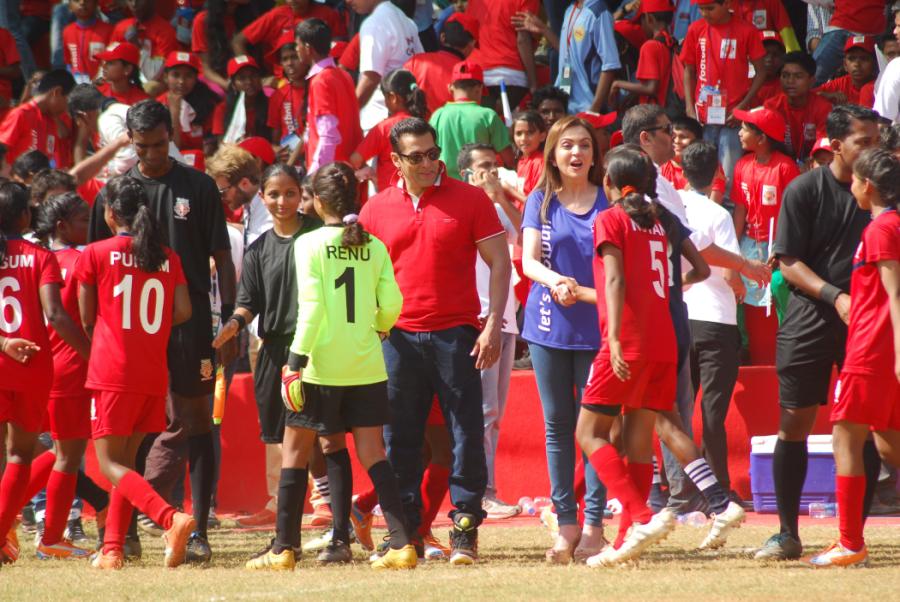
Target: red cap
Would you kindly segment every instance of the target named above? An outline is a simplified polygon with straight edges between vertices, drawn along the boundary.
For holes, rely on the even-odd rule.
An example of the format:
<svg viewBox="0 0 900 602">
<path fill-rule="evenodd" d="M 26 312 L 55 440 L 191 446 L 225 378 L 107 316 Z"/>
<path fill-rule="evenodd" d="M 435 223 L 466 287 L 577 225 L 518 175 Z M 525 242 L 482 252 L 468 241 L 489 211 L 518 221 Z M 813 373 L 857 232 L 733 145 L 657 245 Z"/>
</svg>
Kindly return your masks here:
<svg viewBox="0 0 900 602">
<path fill-rule="evenodd" d="M 575 116 L 588 122 L 596 129 L 600 129 L 605 128 L 614 123 L 617 117 L 617 112 L 615 111 L 605 114 L 590 112 L 580 112 Z"/>
<path fill-rule="evenodd" d="M 173 51 L 167 55 L 164 67 L 168 69 L 176 66 L 183 65 L 188 66 L 196 70 L 198 73 L 202 71 L 202 65 L 199 57 L 195 54 L 189 52 Z"/>
<path fill-rule="evenodd" d="M 467 32 L 471 35 L 476 42 L 477 47 L 480 27 L 479 22 L 471 15 L 466 13 L 456 12 L 449 17 L 448 17 L 445 23 L 458 22 L 463 28 Z"/>
<path fill-rule="evenodd" d="M 465 60 L 459 62 L 454 65 L 451 78 L 451 83 L 468 80 L 476 81 L 483 84 L 484 82 L 483 70 L 481 66 L 469 60 Z"/>
<path fill-rule="evenodd" d="M 646 13 L 667 12 L 674 12 L 675 8 L 671 0 L 641 0 L 637 15 Z"/>
<path fill-rule="evenodd" d="M 763 43 L 770 42 L 774 42 L 780 44 L 784 49 L 785 47 L 783 40 L 778 32 L 771 30 L 765 30 L 761 32 L 761 40 Z"/>
<path fill-rule="evenodd" d="M 266 60 L 276 63 L 278 63 L 280 50 L 285 46 L 289 44 L 294 44 L 296 43 L 293 30 L 283 31 L 270 51 L 266 56 Z"/>
<path fill-rule="evenodd" d="M 610 149 L 623 144 L 624 142 L 624 138 L 622 130 L 618 130 L 613 132 L 610 138 L 609 145 L 610 143 Z"/>
<path fill-rule="evenodd" d="M 258 136 L 246 138 L 238 142 L 238 146 L 255 156 L 261 159 L 266 166 L 271 165 L 275 162 L 275 154 L 270 142 L 263 138 Z"/>
<path fill-rule="evenodd" d="M 823 151 L 833 152 L 831 145 L 830 139 L 828 137 L 824 137 L 818 139 L 815 145 L 812 149 L 810 154 L 814 156 L 816 152 Z"/>
<path fill-rule="evenodd" d="M 643 29 L 639 22 L 622 19 L 614 22 L 614 31 L 623 37 L 634 48 L 639 49 L 647 39 Z"/>
<path fill-rule="evenodd" d="M 252 57 L 245 55 L 240 55 L 229 60 L 227 66 L 227 74 L 229 78 L 233 77 L 242 69 L 248 67 L 259 69 L 258 65 Z"/>
<path fill-rule="evenodd" d="M 853 48 L 859 48 L 869 53 L 874 54 L 875 52 L 875 41 L 874 37 L 866 36 L 852 36 L 848 37 L 844 47 L 844 52 L 846 52 Z"/>
<path fill-rule="evenodd" d="M 105 50 L 95 55 L 97 59 L 105 61 L 120 60 L 136 65 L 140 65 L 140 52 L 136 45 L 126 42 L 113 42 L 107 46 Z"/>
<path fill-rule="evenodd" d="M 781 114 L 769 109 L 760 107 L 749 111 L 734 109 L 734 117 L 741 121 L 753 124 L 761 130 L 764 134 L 777 141 L 782 142 L 785 140 L 786 127 L 785 119 Z"/>
</svg>

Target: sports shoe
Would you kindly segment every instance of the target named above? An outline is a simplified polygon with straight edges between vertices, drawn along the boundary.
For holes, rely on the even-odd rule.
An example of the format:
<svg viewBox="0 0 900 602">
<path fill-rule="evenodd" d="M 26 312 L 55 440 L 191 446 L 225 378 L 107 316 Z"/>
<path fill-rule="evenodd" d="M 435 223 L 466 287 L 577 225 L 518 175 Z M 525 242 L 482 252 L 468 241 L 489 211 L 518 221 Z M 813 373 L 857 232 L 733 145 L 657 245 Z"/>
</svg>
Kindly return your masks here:
<svg viewBox="0 0 900 602">
<path fill-rule="evenodd" d="M 149 517 L 142 513 L 138 513 L 137 520 L 138 527 L 145 532 L 154 536 L 162 536 L 164 533 L 164 529 Z"/>
<path fill-rule="evenodd" d="M 349 544 L 341 541 L 332 541 L 317 555 L 317 562 L 321 564 L 344 564 L 352 562 L 353 559 Z"/>
<path fill-rule="evenodd" d="M 413 545 L 409 544 L 400 549 L 395 549 L 389 548 L 385 554 L 372 561 L 371 566 L 374 570 L 389 570 L 414 569 L 417 565 L 417 553 Z"/>
<path fill-rule="evenodd" d="M 757 560 L 795 560 L 801 558 L 803 549 L 801 542 L 788 533 L 779 533 L 769 538 L 762 547 L 755 553 L 754 558 Z"/>
<path fill-rule="evenodd" d="M 123 546 L 123 554 L 125 559 L 131 561 L 141 560 L 142 555 L 142 547 L 140 539 L 137 535 L 127 534 Z"/>
<path fill-rule="evenodd" d="M 73 543 L 85 545 L 90 543 L 90 540 L 84 531 L 82 522 L 80 517 L 67 521 L 67 525 L 62 538 L 68 540 Z"/>
<path fill-rule="evenodd" d="M 374 551 L 375 548 L 371 533 L 374 516 L 372 512 L 365 513 L 359 510 L 354 500 L 351 506 L 350 518 L 354 533 L 357 540 L 364 549 L 369 552 Z"/>
<path fill-rule="evenodd" d="M 55 544 L 47 545 L 41 541 L 37 546 L 35 554 L 37 558 L 44 560 L 51 559 L 71 559 L 88 557 L 91 553 L 89 550 L 75 546 L 70 542 L 64 539 Z"/>
<path fill-rule="evenodd" d="M 435 561 L 448 559 L 450 555 L 450 548 L 442 544 L 430 530 L 427 535 L 423 538 L 424 550 L 424 559 Z"/>
<path fill-rule="evenodd" d="M 43 537 L 45 526 L 44 521 L 38 521 L 34 533 L 34 544 L 36 548 L 39 545 Z M 63 538 L 65 540 L 65 532 Z"/>
<path fill-rule="evenodd" d="M 313 513 L 304 517 L 307 521 L 306 524 L 313 527 L 323 527 L 330 526 L 334 520 L 330 506 L 326 503 L 321 503 L 313 507 Z"/>
<path fill-rule="evenodd" d="M 165 543 L 164 562 L 164 566 L 170 568 L 174 568 L 179 566 L 184 563 L 186 555 L 186 550 L 189 539 L 195 527 L 195 521 L 192 516 L 182 512 L 176 512 L 172 518 L 172 524 L 170 528 L 164 532 L 163 537 Z"/>
<path fill-rule="evenodd" d="M 277 554 L 270 548 L 263 553 L 249 560 L 245 564 L 245 568 L 249 570 L 282 570 L 287 571 L 294 570 L 296 562 L 294 551 L 290 549 L 286 549 Z"/>
<path fill-rule="evenodd" d="M 16 529 L 15 521 L 7 535 L 6 543 L 0 548 L 0 564 L 9 564 L 13 563 L 18 559 L 20 551 L 20 547 Z"/>
<path fill-rule="evenodd" d="M 238 528 L 274 527 L 275 523 L 276 515 L 272 510 L 265 508 L 264 509 L 254 514 L 238 519 L 236 522 Z"/>
<path fill-rule="evenodd" d="M 541 522 L 549 531 L 552 539 L 556 539 L 559 533 L 558 519 L 552 505 L 547 505 L 541 511 L 540 518 Z"/>
<path fill-rule="evenodd" d="M 35 533 L 37 523 L 33 504 L 29 503 L 23 507 L 21 511 L 21 526 L 24 533 Z"/>
<path fill-rule="evenodd" d="M 94 568 L 108 570 L 121 570 L 124 566 L 124 558 L 122 552 L 118 550 L 113 550 L 107 553 L 102 552 L 102 550 L 94 553 L 91 558 L 90 565 Z"/>
<path fill-rule="evenodd" d="M 652 517 L 646 524 L 634 524 L 625 539 L 621 547 L 605 556 L 603 551 L 598 556 L 605 560 L 611 561 L 612 564 L 620 564 L 635 559 L 641 555 L 646 548 L 665 539 L 675 527 L 676 521 L 673 513 L 667 509 L 663 509 Z M 603 563 L 607 566 L 610 564 Z"/>
<path fill-rule="evenodd" d="M 192 564 L 205 564 L 210 562 L 212 552 L 207 538 L 203 536 L 198 532 L 194 531 L 190 536 L 187 543 L 185 557 L 185 562 Z"/>
<path fill-rule="evenodd" d="M 319 537 L 313 539 L 302 546 L 302 550 L 305 552 L 317 552 L 327 547 L 331 542 L 333 538 L 333 530 L 329 529 L 321 534 Z"/>
<path fill-rule="evenodd" d="M 817 568 L 848 567 L 862 567 L 868 565 L 868 554 L 865 546 L 859 551 L 853 551 L 846 548 L 839 542 L 836 542 L 823 552 L 809 559 L 808 562 L 812 565 Z"/>
<path fill-rule="evenodd" d="M 455 565 L 473 565 L 477 560 L 478 534 L 474 516 L 466 513 L 459 513 L 455 515 L 453 527 L 450 532 L 450 541 L 451 545 L 450 564 Z"/>
<path fill-rule="evenodd" d="M 484 497 L 482 503 L 482 508 L 487 514 L 487 518 L 494 519 L 505 519 L 513 517 L 517 515 L 521 512 L 521 508 L 517 505 L 506 503 L 494 497 Z"/>
<path fill-rule="evenodd" d="M 704 539 L 698 547 L 699 550 L 712 549 L 717 549 L 723 546 L 726 542 L 729 532 L 735 528 L 739 528 L 741 523 L 745 520 L 746 514 L 743 508 L 739 505 L 732 501 L 728 505 L 725 511 L 718 515 L 714 514 L 712 524 L 708 533 Z"/>
</svg>

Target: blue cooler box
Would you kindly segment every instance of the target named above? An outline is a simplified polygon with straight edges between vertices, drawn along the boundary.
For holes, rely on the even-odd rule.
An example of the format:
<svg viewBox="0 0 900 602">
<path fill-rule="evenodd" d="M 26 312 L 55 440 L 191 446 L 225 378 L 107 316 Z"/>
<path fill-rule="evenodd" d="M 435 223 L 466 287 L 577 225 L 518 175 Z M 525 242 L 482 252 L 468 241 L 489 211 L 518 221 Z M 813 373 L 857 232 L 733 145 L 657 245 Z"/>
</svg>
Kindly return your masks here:
<svg viewBox="0 0 900 602">
<path fill-rule="evenodd" d="M 835 491 L 835 482 L 836 470 L 833 455 L 831 435 L 811 435 L 807 441 L 809 456 L 807 475 L 803 487 L 800 509 L 801 513 L 808 514 L 808 505 L 815 502 L 832 503 L 836 502 Z M 776 513 L 777 509 L 772 471 L 772 459 L 777 436 L 756 436 L 751 438 L 751 447 L 750 472 L 754 511 L 758 513 Z"/>
</svg>

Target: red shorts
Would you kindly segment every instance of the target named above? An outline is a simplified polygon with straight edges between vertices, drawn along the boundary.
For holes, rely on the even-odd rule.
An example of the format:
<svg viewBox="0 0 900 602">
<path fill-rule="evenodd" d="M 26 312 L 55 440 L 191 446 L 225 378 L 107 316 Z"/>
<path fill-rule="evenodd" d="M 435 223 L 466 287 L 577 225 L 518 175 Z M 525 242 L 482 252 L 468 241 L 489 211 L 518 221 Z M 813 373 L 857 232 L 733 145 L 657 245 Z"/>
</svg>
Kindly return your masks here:
<svg viewBox="0 0 900 602">
<path fill-rule="evenodd" d="M 48 406 L 49 429 L 53 440 L 86 439 L 91 438 L 91 395 L 88 391 L 80 395 L 51 397 Z"/>
<path fill-rule="evenodd" d="M 41 432 L 44 424 L 47 408 L 48 390 L 38 391 L 18 391 L 0 390 L 0 423 L 13 423 L 25 431 L 35 433 Z"/>
<path fill-rule="evenodd" d="M 426 425 L 430 426 L 441 425 L 445 425 L 445 420 L 437 396 L 434 396 L 428 417 L 427 418 Z"/>
<path fill-rule="evenodd" d="M 835 392 L 835 400 L 830 417 L 832 423 L 844 421 L 871 426 L 873 430 L 900 430 L 900 385 L 893 374 L 875 376 L 871 375 L 850 373 L 841 373 Z"/>
<path fill-rule="evenodd" d="M 669 411 L 673 409 L 676 395 L 677 373 L 676 363 L 639 360 L 628 360 L 631 376 L 629 380 L 623 382 L 614 374 L 609 358 L 598 356 L 593 361 L 582 401 L 583 404 L 598 405 L 621 405 L 625 409 L 646 409 L 660 411 Z"/>
<path fill-rule="evenodd" d="M 150 396 L 143 394 L 103 391 L 95 391 L 91 415 L 91 432 L 94 440 L 105 436 L 128 436 L 135 433 L 156 433 L 164 431 L 166 427 L 165 405 L 165 396 Z"/>
</svg>

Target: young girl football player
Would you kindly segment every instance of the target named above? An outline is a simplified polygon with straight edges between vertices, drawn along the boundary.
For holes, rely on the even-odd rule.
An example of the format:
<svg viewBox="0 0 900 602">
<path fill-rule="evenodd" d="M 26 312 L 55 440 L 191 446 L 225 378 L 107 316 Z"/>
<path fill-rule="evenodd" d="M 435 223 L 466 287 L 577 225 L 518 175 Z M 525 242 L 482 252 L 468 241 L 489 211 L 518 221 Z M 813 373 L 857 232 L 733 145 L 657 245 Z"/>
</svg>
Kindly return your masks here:
<svg viewBox="0 0 900 602">
<path fill-rule="evenodd" d="M 900 217 L 896 211 L 900 198 L 900 162 L 888 151 L 876 148 L 864 152 L 854 164 L 851 190 L 859 207 L 872 212 L 872 221 L 865 229 L 854 259 L 851 281 L 851 305 L 845 358 L 831 415 L 836 473 L 836 500 L 838 505 L 840 537 L 838 541 L 809 561 L 816 567 L 854 566 L 866 564 L 868 556 L 863 535 L 863 516 L 866 481 L 862 447 L 872 435 L 880 454 L 889 464 L 900 465 L 900 313 Z"/>
<path fill-rule="evenodd" d="M 152 213 L 142 183 L 124 174 L 110 180 L 107 186 L 107 202 L 104 219 L 115 236 L 86 246 L 78 262 L 75 276 L 79 283 L 79 305 L 82 322 L 92 341 L 93 356 L 88 365 L 86 388 L 93 392 L 92 435 L 101 471 L 113 486 L 103 546 L 91 562 L 95 568 L 120 569 L 123 565 L 123 546 L 132 511 L 135 507 L 165 529 L 165 567 L 176 567 L 184 562 L 187 542 L 196 522 L 192 516 L 178 511 L 162 499 L 134 468 L 136 452 L 146 434 L 165 431 L 165 402 L 168 384 L 167 347 L 172 326 L 188 321 L 192 312 L 185 277 L 178 256 L 163 244 L 164 234 Z"/>
<path fill-rule="evenodd" d="M 53 363 L 48 325 L 83 359 L 88 358 L 89 344 L 83 332 L 67 314 L 60 296 L 62 280 L 58 261 L 52 252 L 25 240 L 21 234 L 30 228 L 31 218 L 28 190 L 20 184 L 4 181 L 0 186 L 0 375 L 0 422 L 7 431 L 7 463 L 0 486 L 0 563 L 14 563 L 19 555 L 19 546 L 14 526 L 15 517 L 26 501 L 44 487 L 43 482 L 35 490 L 29 490 L 31 467 L 38 435 L 42 430 L 53 373 Z"/>
</svg>

